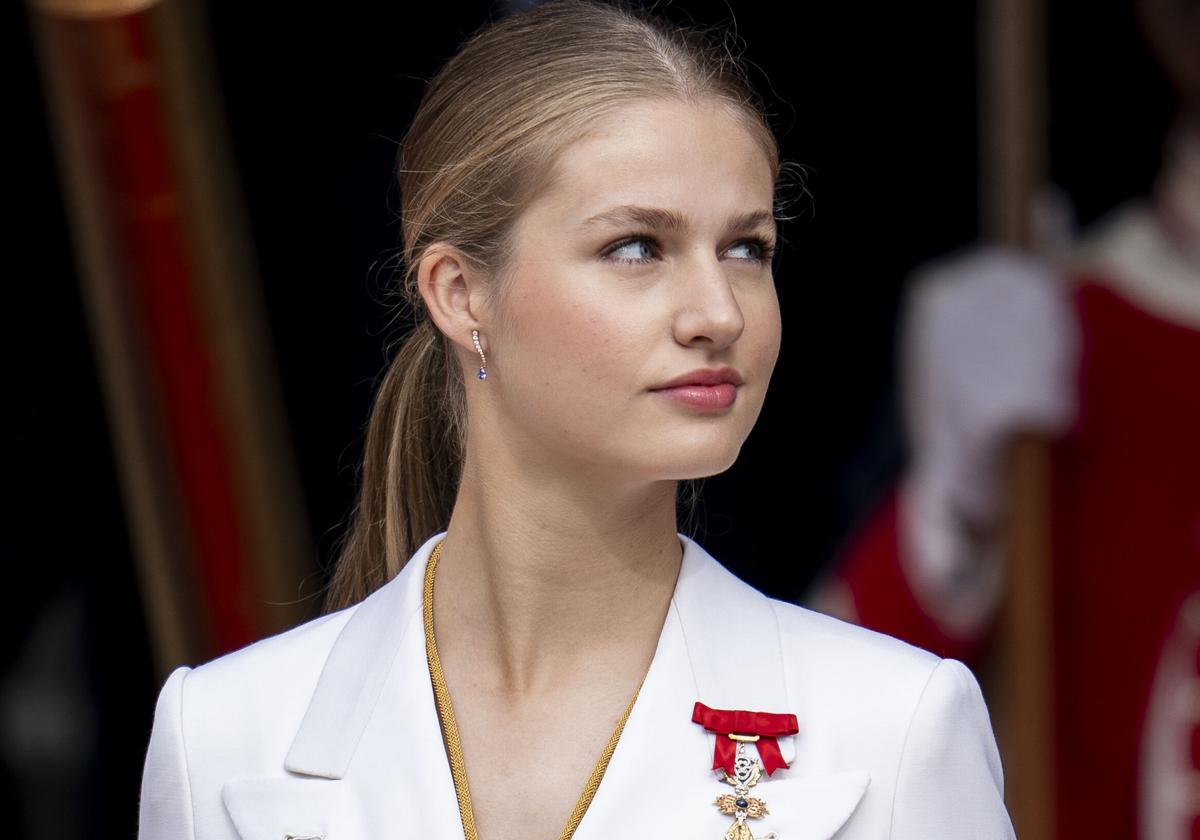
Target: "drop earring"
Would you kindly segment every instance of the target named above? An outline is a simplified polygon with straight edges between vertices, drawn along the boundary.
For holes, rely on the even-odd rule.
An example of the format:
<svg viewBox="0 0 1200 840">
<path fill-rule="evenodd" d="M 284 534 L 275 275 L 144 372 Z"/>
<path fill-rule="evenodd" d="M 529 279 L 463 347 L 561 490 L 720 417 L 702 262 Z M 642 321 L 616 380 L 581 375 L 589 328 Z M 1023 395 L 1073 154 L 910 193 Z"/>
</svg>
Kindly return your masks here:
<svg viewBox="0 0 1200 840">
<path fill-rule="evenodd" d="M 474 346 L 480 355 L 482 364 L 477 373 L 477 377 L 481 380 L 487 379 L 486 366 L 486 359 L 480 343 L 478 330 L 473 330 L 472 334 Z"/>
</svg>

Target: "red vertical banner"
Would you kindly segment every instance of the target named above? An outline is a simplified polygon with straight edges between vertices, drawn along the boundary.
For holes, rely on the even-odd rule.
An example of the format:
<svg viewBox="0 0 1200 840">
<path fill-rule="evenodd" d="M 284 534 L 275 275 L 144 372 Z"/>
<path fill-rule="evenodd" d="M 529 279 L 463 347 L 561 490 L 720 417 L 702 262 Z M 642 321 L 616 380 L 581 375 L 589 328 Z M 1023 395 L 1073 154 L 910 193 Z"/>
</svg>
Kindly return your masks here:
<svg viewBox="0 0 1200 840">
<path fill-rule="evenodd" d="M 245 363 L 248 355 L 262 359 L 265 329 L 251 291 L 258 287 L 246 268 L 245 244 L 226 240 L 238 226 L 216 224 L 234 200 L 225 163 L 203 147 L 220 144 L 204 114 L 214 108 L 212 97 L 200 97 L 196 62 L 187 64 L 188 41 L 195 38 L 173 3 L 46 2 L 35 6 L 37 35 L 91 327 L 119 463 L 122 486 L 160 670 L 229 651 L 305 617 L 304 607 L 272 608 L 270 602 L 292 600 L 311 560 L 274 374 L 269 365 Z"/>
</svg>

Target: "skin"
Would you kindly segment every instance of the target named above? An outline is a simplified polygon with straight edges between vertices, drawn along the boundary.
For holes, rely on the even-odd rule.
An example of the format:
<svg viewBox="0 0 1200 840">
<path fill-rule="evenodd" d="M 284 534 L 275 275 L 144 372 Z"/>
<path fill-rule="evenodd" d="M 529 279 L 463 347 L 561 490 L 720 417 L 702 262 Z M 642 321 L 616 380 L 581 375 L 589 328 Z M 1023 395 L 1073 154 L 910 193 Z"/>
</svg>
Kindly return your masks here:
<svg viewBox="0 0 1200 840">
<path fill-rule="evenodd" d="M 437 573 L 433 613 L 439 652 L 456 712 L 478 828 L 487 840 L 557 836 L 616 722 L 651 663 L 679 571 L 683 549 L 676 535 L 675 498 L 677 480 L 717 474 L 731 467 L 760 412 L 780 348 L 780 313 L 770 260 L 752 238 L 774 243 L 773 184 L 767 158 L 750 134 L 720 104 L 652 100 L 627 105 L 583 140 L 566 147 L 560 160 L 560 178 L 525 209 L 517 222 L 514 282 L 505 298 L 488 304 L 488 278 L 475 275 L 452 247 L 433 246 L 418 267 L 419 288 L 437 325 L 456 343 L 467 389 L 469 432 L 463 477 Z M 734 366 L 744 377 L 733 406 L 718 412 L 701 412 L 648 390 L 697 367 Z M 667 209 L 686 216 L 686 227 L 613 248 L 645 228 L 626 224 L 582 224 L 618 204 Z M 539 796 L 513 797 L 513 771 L 518 767 L 535 768 Z M 729 217 L 762 210 L 768 219 L 754 227 L 729 227 Z M 488 379 L 475 378 L 480 360 L 470 339 L 478 328 L 488 361 Z M 573 748 L 546 752 L 543 745 L 554 739 Z"/>
</svg>

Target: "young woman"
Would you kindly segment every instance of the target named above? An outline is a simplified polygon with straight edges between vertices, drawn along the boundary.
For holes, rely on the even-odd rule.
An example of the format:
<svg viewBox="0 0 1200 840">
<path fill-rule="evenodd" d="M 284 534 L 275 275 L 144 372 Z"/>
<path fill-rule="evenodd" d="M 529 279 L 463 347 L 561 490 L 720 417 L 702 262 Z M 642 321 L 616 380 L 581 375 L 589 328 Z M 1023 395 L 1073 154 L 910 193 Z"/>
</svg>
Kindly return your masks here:
<svg viewBox="0 0 1200 840">
<path fill-rule="evenodd" d="M 399 163 L 406 291 L 418 321 L 382 383 L 370 421 L 360 503 L 321 618 L 194 668 L 179 667 L 162 687 L 145 765 L 140 828 L 142 840 L 444 838 L 605 840 L 615 837 L 813 840 L 820 838 L 1011 838 L 999 758 L 980 688 L 963 664 L 766 596 L 732 575 L 675 524 L 681 482 L 726 471 L 755 424 L 778 356 L 782 326 L 772 270 L 780 163 L 776 141 L 734 55 L 709 37 L 612 4 L 556 0 L 476 32 L 432 81 L 402 145 Z"/>
</svg>

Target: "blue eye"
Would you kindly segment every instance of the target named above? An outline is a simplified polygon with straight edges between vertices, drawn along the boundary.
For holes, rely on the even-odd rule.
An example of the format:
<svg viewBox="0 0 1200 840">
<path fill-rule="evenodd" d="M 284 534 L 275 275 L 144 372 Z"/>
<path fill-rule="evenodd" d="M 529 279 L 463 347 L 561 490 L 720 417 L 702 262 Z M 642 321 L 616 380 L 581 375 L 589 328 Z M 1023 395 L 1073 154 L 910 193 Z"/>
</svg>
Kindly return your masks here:
<svg viewBox="0 0 1200 840">
<path fill-rule="evenodd" d="M 741 241 L 734 247 L 749 246 L 754 250 L 751 256 L 746 259 L 761 264 L 770 264 L 775 250 L 775 245 L 770 241 L 761 237 L 755 236 Z"/>
<path fill-rule="evenodd" d="M 735 248 L 740 247 L 751 247 L 751 254 L 748 259 L 757 261 L 759 258 L 753 250 L 756 247 L 762 248 L 762 246 L 750 241 L 744 241 L 734 246 Z"/>
<path fill-rule="evenodd" d="M 645 246 L 654 242 L 650 237 L 640 236 L 624 240 L 616 244 L 611 248 L 604 252 L 604 256 L 609 257 L 613 254 L 636 245 L 641 245 Z M 652 261 L 648 258 L 632 258 L 612 257 L 614 261 L 622 263 L 642 264 Z M 647 251 L 652 250 L 647 247 Z"/>
<path fill-rule="evenodd" d="M 602 257 L 619 263 L 640 265 L 650 263 L 659 248 L 659 242 L 650 234 L 639 234 L 619 241 L 603 252 Z M 752 250 L 751 255 L 741 259 L 758 264 L 770 264 L 774 251 L 774 244 L 762 237 L 753 236 L 735 243 L 734 248 L 749 246 Z M 639 245 L 645 247 L 650 256 L 633 258 L 623 257 L 613 257 L 612 255 L 628 248 Z"/>
</svg>

